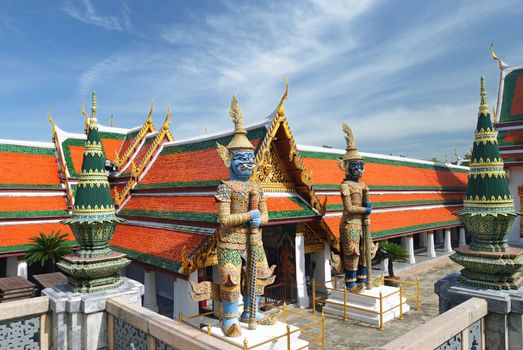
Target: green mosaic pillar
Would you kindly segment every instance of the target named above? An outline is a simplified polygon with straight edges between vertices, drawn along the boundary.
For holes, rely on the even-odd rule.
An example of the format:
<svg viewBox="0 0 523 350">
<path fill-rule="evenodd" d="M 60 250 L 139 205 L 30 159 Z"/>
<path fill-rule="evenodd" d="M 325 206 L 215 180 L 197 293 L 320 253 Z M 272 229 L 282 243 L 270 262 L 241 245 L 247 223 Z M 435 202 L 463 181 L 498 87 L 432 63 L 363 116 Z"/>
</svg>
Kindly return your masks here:
<svg viewBox="0 0 523 350">
<path fill-rule="evenodd" d="M 470 285 L 492 289 L 517 289 L 522 283 L 519 270 L 523 264 L 523 249 L 508 247 L 506 238 L 516 216 L 513 200 L 509 190 L 507 178 L 503 166 L 503 161 L 500 155 L 496 135 L 487 106 L 484 79 L 482 76 L 481 81 L 481 99 L 470 164 L 467 191 L 464 200 L 464 209 L 458 212 L 467 228 L 471 232 L 472 240 L 470 246 L 457 248 L 455 253 L 450 258 L 465 268 L 461 272 L 460 281 Z"/>
<path fill-rule="evenodd" d="M 125 254 L 112 251 L 108 245 L 117 224 L 124 220 L 115 216 L 115 208 L 110 193 L 108 174 L 104 167 L 106 160 L 100 139 L 96 115 L 96 95 L 93 91 L 91 117 L 86 117 L 86 125 L 87 139 L 85 144 L 83 161 L 76 192 L 72 217 L 61 221 L 69 225 L 80 247 L 77 252 L 64 256 L 57 266 L 67 274 L 70 288 L 76 292 L 93 292 L 119 287 L 123 282 L 122 278 L 117 274 L 120 269 L 130 264 L 130 260 L 125 258 Z"/>
</svg>

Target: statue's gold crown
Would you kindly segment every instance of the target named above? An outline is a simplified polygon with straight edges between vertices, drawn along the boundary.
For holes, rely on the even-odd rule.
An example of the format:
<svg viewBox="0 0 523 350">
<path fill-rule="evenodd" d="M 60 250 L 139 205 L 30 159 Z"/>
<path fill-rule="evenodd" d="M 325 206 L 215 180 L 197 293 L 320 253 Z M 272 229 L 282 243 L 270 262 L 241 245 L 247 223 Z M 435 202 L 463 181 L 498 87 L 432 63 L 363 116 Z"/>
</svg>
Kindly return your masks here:
<svg viewBox="0 0 523 350">
<path fill-rule="evenodd" d="M 342 160 L 350 161 L 353 160 L 363 160 L 363 159 L 362 155 L 358 152 L 352 130 L 347 124 L 343 123 L 342 128 L 345 134 L 346 146 L 346 153 L 343 155 Z"/>
</svg>

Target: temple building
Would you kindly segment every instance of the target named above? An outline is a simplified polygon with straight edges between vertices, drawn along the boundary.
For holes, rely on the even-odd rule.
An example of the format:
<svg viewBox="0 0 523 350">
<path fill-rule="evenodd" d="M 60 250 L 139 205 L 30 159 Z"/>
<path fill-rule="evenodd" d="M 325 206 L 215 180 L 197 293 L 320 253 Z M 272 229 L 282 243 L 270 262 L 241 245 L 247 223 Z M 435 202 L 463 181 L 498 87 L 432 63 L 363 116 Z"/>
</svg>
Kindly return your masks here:
<svg viewBox="0 0 523 350">
<path fill-rule="evenodd" d="M 523 207 L 523 66 L 515 67 L 510 67 L 491 51 L 494 58 L 498 62 L 500 73 L 498 95 L 496 107 L 494 114 L 495 127 L 498 133 L 497 137 L 500 153 L 503 160 L 509 183 L 509 189 L 514 199 L 516 212 L 521 212 Z M 515 246 L 522 246 L 523 228 L 523 221 L 519 215 L 516 219 L 508 238 L 509 244 Z"/>
<path fill-rule="evenodd" d="M 110 173 L 111 193 L 117 207 L 117 215 L 127 221 L 117 226 L 111 244 L 112 249 L 126 254 L 133 263 L 123 272 L 129 277 L 145 284 L 144 306 L 157 311 L 157 295 L 173 301 L 173 315 L 198 313 L 198 304 L 189 299 L 189 282 L 212 280 L 216 256 L 217 207 L 214 197 L 217 185 L 230 174 L 216 152 L 216 143 L 227 144 L 232 136 L 232 130 L 190 138 L 175 140 L 170 130 L 171 116 L 170 111 L 159 128 L 152 121 L 152 106 L 143 125 L 132 130 L 99 125 L 99 133 Z M 247 127 L 248 137 L 256 148 L 254 176 L 260 181 L 265 192 L 269 213 L 269 223 L 263 228 L 263 239 L 269 263 L 277 265 L 276 282 L 265 290 L 268 297 L 275 295 L 305 307 L 309 305 L 307 283 L 313 278 L 319 281 L 331 280 L 330 251 L 339 252 L 339 223 L 342 213 L 339 185 L 344 176 L 336 161 L 346 151 L 339 149 L 300 145 L 296 143 L 284 110 L 285 93 L 268 117 Z M 0 275 L 27 276 L 28 269 L 24 258 L 30 236 L 53 231 L 67 232 L 74 239 L 68 226 L 59 222 L 70 217 L 84 150 L 85 133 L 71 133 L 61 130 L 49 115 L 52 128 L 52 143 L 0 140 L 0 161 L 4 169 L 0 175 L 1 196 L 0 225 Z M 373 208 L 371 219 L 371 234 L 376 241 L 387 239 L 400 242 L 410 251 L 410 263 L 415 263 L 415 251 L 430 257 L 436 257 L 435 245 L 439 244 L 449 253 L 456 245 L 465 245 L 465 230 L 456 212 L 463 208 L 463 198 L 467 184 L 467 167 L 363 152 L 366 170 L 362 180 L 369 186 Z M 497 130 L 510 130 L 523 127 L 521 106 L 512 109 L 518 118 L 507 120 L 509 114 L 503 114 L 503 103 Z M 505 157 L 508 153 L 504 153 L 506 165 L 521 164 L 523 156 L 512 162 Z M 520 186 L 523 174 L 511 169 L 511 176 L 519 176 Z M 503 74 L 504 81 L 508 84 L 512 73 Z M 523 84 L 518 84 L 514 91 L 523 91 Z M 517 147 L 522 147 L 523 138 L 519 137 Z M 523 106 L 523 97 L 516 100 Z"/>
</svg>

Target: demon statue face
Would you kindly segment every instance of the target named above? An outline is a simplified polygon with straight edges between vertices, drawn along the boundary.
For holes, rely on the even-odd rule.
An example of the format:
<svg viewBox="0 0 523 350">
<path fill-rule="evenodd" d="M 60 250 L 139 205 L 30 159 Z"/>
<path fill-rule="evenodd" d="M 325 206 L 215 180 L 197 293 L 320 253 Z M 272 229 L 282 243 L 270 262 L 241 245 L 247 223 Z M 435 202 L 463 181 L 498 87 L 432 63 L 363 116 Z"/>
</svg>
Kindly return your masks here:
<svg viewBox="0 0 523 350">
<path fill-rule="evenodd" d="M 246 181 L 252 176 L 255 164 L 254 161 L 254 153 L 251 151 L 232 151 L 232 157 L 230 167 L 230 173 L 231 179 L 239 181 Z"/>
<path fill-rule="evenodd" d="M 348 178 L 352 180 L 357 182 L 363 175 L 364 171 L 364 165 L 363 161 L 359 160 L 354 160 L 349 162 L 348 167 Z"/>
</svg>

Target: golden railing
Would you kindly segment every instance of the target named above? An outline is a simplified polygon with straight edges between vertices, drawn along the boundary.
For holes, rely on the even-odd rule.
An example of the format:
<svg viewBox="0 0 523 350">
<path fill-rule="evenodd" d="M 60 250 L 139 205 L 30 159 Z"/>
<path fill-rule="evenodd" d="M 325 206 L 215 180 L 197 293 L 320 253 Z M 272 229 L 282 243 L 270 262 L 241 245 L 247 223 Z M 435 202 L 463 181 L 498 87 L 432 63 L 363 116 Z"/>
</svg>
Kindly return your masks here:
<svg viewBox="0 0 523 350">
<path fill-rule="evenodd" d="M 308 344 L 295 350 L 308 349 L 315 345 L 319 345 L 321 350 L 325 350 L 325 319 L 322 312 L 321 317 L 313 316 L 306 312 L 293 310 L 288 308 L 285 302 L 282 307 L 275 306 L 270 304 L 259 303 L 265 307 L 282 310 L 283 323 L 287 323 L 285 334 L 278 335 L 259 343 L 252 345 L 249 344 L 246 338 L 244 339 L 243 346 L 240 346 L 225 337 L 220 337 L 211 333 L 212 326 L 209 322 L 206 327 L 201 328 L 190 322 L 192 320 L 201 317 L 208 317 L 210 318 L 214 316 L 214 311 L 211 311 L 187 317 L 184 317 L 181 312 L 178 315 L 178 321 L 207 333 L 208 335 L 219 339 L 229 344 L 236 349 L 249 350 L 258 348 L 263 345 L 268 344 L 282 338 L 286 338 L 287 346 L 287 350 L 291 350 L 291 335 L 298 332 L 312 339 Z M 289 313 L 311 321 L 303 326 L 298 326 L 293 331 L 287 321 Z M 317 335 L 305 330 L 315 326 L 319 326 L 321 330 L 321 335 Z M 219 315 L 218 320 L 221 321 L 223 312 L 220 303 Z"/>
<path fill-rule="evenodd" d="M 318 303 L 335 305 L 343 307 L 343 321 L 347 320 L 347 310 L 354 310 L 380 316 L 377 328 L 380 330 L 384 330 L 384 326 L 383 315 L 390 311 L 399 308 L 399 314 L 398 319 L 402 320 L 404 306 L 410 298 L 414 298 L 416 305 L 416 311 L 420 310 L 419 287 L 419 280 L 417 277 L 415 282 L 403 280 L 386 278 L 382 273 L 380 284 L 383 285 L 386 280 L 397 282 L 399 285 L 399 290 L 384 295 L 381 290 L 378 297 L 362 294 L 357 294 L 358 296 L 376 300 L 379 300 L 379 311 L 370 310 L 355 306 L 347 305 L 347 296 L 350 294 L 356 294 L 350 292 L 343 282 L 343 288 L 338 288 L 338 277 L 335 275 L 333 280 L 328 281 L 318 284 L 313 278 L 312 283 L 312 312 L 316 313 L 316 304 Z M 384 299 L 396 294 L 399 294 L 400 304 L 384 310 Z M 343 303 L 331 300 L 327 300 L 329 291 L 343 292 Z M 413 286 L 415 287 L 415 293 L 404 293 L 404 285 Z M 326 295 L 318 296 L 317 290 L 318 286 Z M 333 283 L 333 287 L 327 287 L 327 283 Z M 403 300 L 404 296 L 406 299 L 405 303 Z"/>
</svg>

